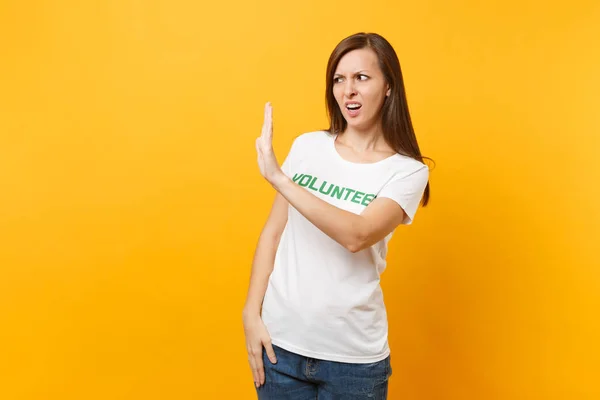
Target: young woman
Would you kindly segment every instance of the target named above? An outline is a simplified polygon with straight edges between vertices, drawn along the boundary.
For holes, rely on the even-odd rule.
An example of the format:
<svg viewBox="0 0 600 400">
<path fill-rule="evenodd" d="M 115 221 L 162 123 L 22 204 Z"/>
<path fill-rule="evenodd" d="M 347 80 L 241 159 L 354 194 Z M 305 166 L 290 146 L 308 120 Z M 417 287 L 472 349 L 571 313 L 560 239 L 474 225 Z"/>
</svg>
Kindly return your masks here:
<svg viewBox="0 0 600 400">
<path fill-rule="evenodd" d="M 393 232 L 399 224 L 411 224 L 419 204 L 427 205 L 429 197 L 429 170 L 422 157 L 410 119 L 399 61 L 393 47 L 379 34 L 358 33 L 342 40 L 330 55 L 326 75 L 326 98 L 330 120 L 330 129 L 305 133 L 296 138 L 287 157 L 280 168 L 272 149 L 272 107 L 266 103 L 262 133 L 256 142 L 260 173 L 277 192 L 272 209 L 258 241 L 243 318 L 249 359 L 259 399 L 385 399 L 391 371 L 386 312 L 379 278 L 386 265 L 387 246 Z"/>
</svg>

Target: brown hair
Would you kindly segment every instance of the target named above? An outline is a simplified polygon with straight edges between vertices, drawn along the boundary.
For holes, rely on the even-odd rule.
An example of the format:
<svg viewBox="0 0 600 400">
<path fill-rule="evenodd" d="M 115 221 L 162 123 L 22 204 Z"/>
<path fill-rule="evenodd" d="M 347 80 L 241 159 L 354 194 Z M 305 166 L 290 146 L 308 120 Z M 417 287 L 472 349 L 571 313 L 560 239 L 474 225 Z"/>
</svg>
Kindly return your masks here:
<svg viewBox="0 0 600 400">
<path fill-rule="evenodd" d="M 391 90 L 390 95 L 385 100 L 381 112 L 383 135 L 387 143 L 398 153 L 412 158 L 421 162 L 427 157 L 423 157 L 420 151 L 410 117 L 400 65 L 397 55 L 390 43 L 383 37 L 375 33 L 357 33 L 342 40 L 333 51 L 329 59 L 326 72 L 326 101 L 330 125 L 327 131 L 331 133 L 338 133 L 346 131 L 347 124 L 333 94 L 333 77 L 340 59 L 349 52 L 358 49 L 369 48 L 373 50 L 378 58 L 380 68 Z M 426 206 L 429 200 L 430 190 L 428 181 L 422 199 L 422 205 Z"/>
</svg>

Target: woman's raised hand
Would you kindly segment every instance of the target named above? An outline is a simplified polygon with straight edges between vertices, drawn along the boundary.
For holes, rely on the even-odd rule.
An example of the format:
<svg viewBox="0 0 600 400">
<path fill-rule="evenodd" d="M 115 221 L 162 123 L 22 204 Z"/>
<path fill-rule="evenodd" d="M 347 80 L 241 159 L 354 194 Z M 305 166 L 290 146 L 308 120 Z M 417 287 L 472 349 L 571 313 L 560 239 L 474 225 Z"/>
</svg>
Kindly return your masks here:
<svg viewBox="0 0 600 400">
<path fill-rule="evenodd" d="M 256 147 L 258 159 L 258 163 L 261 175 L 270 183 L 273 185 L 276 181 L 284 175 L 273 151 L 273 128 L 272 107 L 269 101 L 265 104 L 264 115 L 264 119 L 261 136 L 256 139 Z"/>
</svg>

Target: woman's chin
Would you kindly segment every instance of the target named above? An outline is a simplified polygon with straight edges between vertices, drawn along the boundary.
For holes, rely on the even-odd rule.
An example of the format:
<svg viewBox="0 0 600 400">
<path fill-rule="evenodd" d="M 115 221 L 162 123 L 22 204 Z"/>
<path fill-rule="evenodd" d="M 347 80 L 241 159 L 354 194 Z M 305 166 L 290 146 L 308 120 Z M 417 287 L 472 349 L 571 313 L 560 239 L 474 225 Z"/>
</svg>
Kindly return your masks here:
<svg viewBox="0 0 600 400">
<path fill-rule="evenodd" d="M 357 130 L 364 130 L 364 129 L 369 127 L 371 125 L 367 122 L 369 121 L 364 121 L 362 118 L 358 119 L 354 118 L 356 119 L 348 119 L 346 120 L 347 124 L 347 126 Z"/>
</svg>

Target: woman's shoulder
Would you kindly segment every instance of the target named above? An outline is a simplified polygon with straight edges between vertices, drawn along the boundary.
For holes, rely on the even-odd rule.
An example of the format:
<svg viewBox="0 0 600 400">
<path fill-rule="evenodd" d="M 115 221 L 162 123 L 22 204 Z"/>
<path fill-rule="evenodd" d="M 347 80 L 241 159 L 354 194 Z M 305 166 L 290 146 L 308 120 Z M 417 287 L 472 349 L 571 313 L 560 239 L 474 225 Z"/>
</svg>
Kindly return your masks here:
<svg viewBox="0 0 600 400">
<path fill-rule="evenodd" d="M 312 151 L 322 145 L 332 138 L 332 135 L 328 131 L 324 130 L 320 130 L 316 131 L 310 131 L 302 133 L 297 136 L 293 139 L 292 146 L 292 150 L 297 151 Z"/>
<path fill-rule="evenodd" d="M 300 134 L 294 138 L 294 142 L 301 143 L 309 143 L 320 142 L 328 140 L 334 137 L 326 130 L 318 130 L 314 131 L 310 131 L 306 132 Z"/>
<path fill-rule="evenodd" d="M 395 170 L 398 175 L 409 175 L 414 173 L 429 174 L 429 169 L 428 165 L 416 159 L 409 156 L 397 153 L 392 157 L 390 159 L 389 168 Z"/>
</svg>

